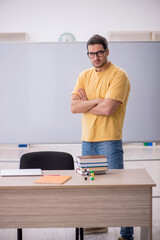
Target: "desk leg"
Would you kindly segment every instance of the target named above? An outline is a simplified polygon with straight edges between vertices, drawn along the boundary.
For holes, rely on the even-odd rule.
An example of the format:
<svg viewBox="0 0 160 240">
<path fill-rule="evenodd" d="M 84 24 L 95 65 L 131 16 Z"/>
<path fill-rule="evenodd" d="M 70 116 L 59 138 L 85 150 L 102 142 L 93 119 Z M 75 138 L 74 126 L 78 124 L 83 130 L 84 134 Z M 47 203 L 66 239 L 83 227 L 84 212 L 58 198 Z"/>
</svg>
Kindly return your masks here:
<svg viewBox="0 0 160 240">
<path fill-rule="evenodd" d="M 146 227 L 141 227 L 140 234 L 140 240 L 152 240 L 152 187 L 150 190 L 150 197 L 149 201 L 150 207 L 150 226 Z"/>
<path fill-rule="evenodd" d="M 150 231 L 149 227 L 141 227 L 140 236 L 140 240 L 152 240 L 152 235 Z"/>
</svg>

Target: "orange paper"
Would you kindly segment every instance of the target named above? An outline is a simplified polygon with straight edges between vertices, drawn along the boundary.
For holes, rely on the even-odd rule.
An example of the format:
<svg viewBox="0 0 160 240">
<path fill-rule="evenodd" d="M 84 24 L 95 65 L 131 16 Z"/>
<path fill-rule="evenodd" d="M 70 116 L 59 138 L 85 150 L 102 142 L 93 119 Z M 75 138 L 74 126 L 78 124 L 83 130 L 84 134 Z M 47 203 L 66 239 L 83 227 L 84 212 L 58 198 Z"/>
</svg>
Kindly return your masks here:
<svg viewBox="0 0 160 240">
<path fill-rule="evenodd" d="M 70 178 L 71 180 L 71 176 L 59 175 L 55 176 L 57 175 L 53 176 L 55 175 L 45 175 L 41 177 L 34 182 L 37 183 L 58 183 L 62 184 L 69 180 Z"/>
</svg>

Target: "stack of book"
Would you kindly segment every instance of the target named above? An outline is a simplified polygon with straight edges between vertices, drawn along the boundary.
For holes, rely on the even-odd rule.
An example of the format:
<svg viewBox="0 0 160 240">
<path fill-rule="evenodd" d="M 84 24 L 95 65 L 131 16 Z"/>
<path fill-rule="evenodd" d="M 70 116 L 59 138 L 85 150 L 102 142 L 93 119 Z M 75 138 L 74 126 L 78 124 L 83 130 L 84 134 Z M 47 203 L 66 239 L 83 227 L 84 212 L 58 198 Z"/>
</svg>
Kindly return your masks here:
<svg viewBox="0 0 160 240">
<path fill-rule="evenodd" d="M 91 156 L 92 155 L 88 156 L 77 156 L 77 167 L 76 169 L 77 173 L 82 174 L 80 175 L 85 175 L 86 170 L 87 171 L 90 172 L 91 170 L 95 173 L 93 174 L 105 174 L 108 169 L 107 157 L 104 155 L 95 155 Z"/>
</svg>

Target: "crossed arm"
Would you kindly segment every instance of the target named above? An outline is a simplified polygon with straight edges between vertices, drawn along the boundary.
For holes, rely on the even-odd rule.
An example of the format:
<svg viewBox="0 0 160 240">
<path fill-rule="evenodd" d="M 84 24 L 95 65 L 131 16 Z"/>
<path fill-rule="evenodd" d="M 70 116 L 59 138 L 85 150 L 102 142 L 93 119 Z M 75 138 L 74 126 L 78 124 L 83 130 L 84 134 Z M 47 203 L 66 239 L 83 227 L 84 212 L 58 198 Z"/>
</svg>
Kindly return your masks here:
<svg viewBox="0 0 160 240">
<path fill-rule="evenodd" d="M 114 114 L 118 107 L 121 103 L 120 101 L 115 100 L 108 98 L 104 99 L 100 98 L 91 100 L 88 100 L 87 96 L 84 89 L 80 88 L 79 90 L 78 88 L 78 94 L 74 95 L 72 95 L 71 100 L 71 109 L 72 113 L 82 113 L 89 112 L 95 115 L 108 116 Z"/>
</svg>

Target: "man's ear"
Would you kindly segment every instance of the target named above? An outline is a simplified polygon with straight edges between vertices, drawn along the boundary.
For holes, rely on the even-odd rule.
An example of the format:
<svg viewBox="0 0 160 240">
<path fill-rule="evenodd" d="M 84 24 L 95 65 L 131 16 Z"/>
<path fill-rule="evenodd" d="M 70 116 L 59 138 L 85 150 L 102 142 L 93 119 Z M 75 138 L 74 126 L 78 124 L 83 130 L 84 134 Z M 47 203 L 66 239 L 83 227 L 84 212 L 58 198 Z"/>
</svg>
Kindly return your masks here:
<svg viewBox="0 0 160 240">
<path fill-rule="evenodd" d="M 109 50 L 108 48 L 106 52 L 108 58 L 109 55 Z"/>
</svg>

